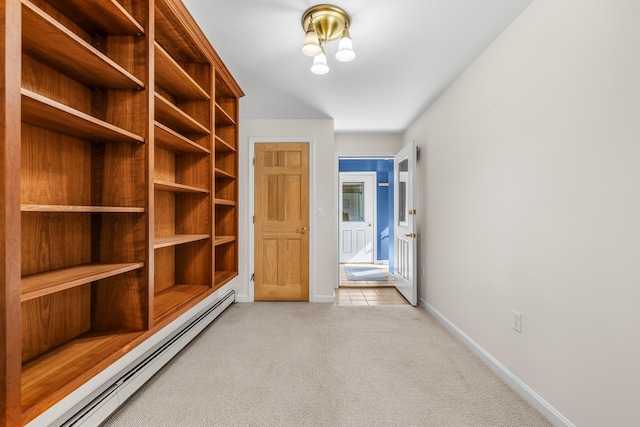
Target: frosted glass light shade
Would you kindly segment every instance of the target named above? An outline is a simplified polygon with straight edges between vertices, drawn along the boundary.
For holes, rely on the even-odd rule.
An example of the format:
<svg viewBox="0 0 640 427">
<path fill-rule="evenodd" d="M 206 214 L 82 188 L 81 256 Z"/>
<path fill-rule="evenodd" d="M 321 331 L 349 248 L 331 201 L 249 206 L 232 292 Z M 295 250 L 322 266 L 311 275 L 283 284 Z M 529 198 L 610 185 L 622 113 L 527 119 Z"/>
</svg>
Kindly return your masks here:
<svg viewBox="0 0 640 427">
<path fill-rule="evenodd" d="M 306 33 L 304 43 L 302 48 L 302 52 L 305 56 L 312 57 L 319 55 L 322 51 L 317 33 L 315 31 L 313 24 L 311 24 L 308 31 Z"/>
<path fill-rule="evenodd" d="M 314 57 L 314 61 L 311 70 L 314 74 L 319 75 L 323 75 L 329 72 L 329 68 L 327 62 L 326 56 L 322 49 L 320 54 Z"/>
<path fill-rule="evenodd" d="M 352 40 L 347 30 L 345 29 L 339 43 L 338 51 L 337 51 L 335 56 L 338 61 L 343 62 L 349 62 L 353 60 L 356 56 L 354 50 L 353 52 Z"/>
</svg>

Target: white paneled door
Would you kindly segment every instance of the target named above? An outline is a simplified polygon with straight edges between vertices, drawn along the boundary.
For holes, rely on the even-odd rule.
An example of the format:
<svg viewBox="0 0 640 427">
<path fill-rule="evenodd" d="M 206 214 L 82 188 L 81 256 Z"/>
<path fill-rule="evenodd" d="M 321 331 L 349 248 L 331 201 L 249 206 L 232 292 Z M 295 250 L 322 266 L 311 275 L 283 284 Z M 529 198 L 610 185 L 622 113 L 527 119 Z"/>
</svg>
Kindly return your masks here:
<svg viewBox="0 0 640 427">
<path fill-rule="evenodd" d="M 341 263 L 374 263 L 374 255 L 375 203 L 375 188 L 376 176 L 375 172 L 340 172 L 340 197 L 339 202 L 340 220 L 339 239 Z"/>
<path fill-rule="evenodd" d="M 394 266 L 395 270 L 394 282 L 397 289 L 413 306 L 417 306 L 417 256 L 416 249 L 417 235 L 415 227 L 415 218 L 416 212 L 415 205 L 414 178 L 417 154 L 415 142 L 408 143 L 394 158 L 394 214 L 395 230 Z"/>
</svg>

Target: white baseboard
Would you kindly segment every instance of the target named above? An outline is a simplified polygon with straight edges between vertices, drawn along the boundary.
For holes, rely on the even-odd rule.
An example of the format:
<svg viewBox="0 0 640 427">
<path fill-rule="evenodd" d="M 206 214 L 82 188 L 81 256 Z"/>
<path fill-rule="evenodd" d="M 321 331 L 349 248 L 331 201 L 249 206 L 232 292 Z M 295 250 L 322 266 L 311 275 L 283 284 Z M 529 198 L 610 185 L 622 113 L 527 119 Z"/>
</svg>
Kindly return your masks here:
<svg viewBox="0 0 640 427">
<path fill-rule="evenodd" d="M 419 304 L 425 308 L 440 323 L 460 341 L 482 360 L 488 367 L 502 379 L 517 393 L 537 410 L 555 426 L 576 427 L 573 423 L 564 416 L 551 405 L 510 371 L 495 358 L 461 330 L 429 304 L 423 298 L 419 298 Z"/>
<path fill-rule="evenodd" d="M 317 296 L 310 297 L 309 302 L 320 303 L 335 303 L 335 296 L 333 295 L 315 295 Z"/>
<path fill-rule="evenodd" d="M 247 295 L 237 295 L 236 298 L 236 302 L 244 303 L 253 302 L 255 302 Z"/>
</svg>

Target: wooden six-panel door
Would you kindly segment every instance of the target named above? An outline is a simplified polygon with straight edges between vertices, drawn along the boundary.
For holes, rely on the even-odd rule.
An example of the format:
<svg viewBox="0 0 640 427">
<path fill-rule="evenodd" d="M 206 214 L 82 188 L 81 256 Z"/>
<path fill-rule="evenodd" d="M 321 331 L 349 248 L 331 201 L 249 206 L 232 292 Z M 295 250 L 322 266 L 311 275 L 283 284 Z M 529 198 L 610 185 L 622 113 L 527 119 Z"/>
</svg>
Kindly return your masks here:
<svg viewBox="0 0 640 427">
<path fill-rule="evenodd" d="M 255 244 L 255 300 L 308 300 L 309 288 L 309 143 L 256 143 L 255 148 L 255 203 L 254 222 Z"/>
</svg>

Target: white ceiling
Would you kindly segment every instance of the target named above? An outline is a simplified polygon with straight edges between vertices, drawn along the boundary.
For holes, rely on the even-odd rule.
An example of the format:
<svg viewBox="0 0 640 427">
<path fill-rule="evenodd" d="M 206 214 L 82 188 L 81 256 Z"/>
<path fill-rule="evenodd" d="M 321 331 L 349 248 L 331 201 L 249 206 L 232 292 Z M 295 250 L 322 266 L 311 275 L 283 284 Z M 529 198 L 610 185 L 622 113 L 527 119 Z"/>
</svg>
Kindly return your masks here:
<svg viewBox="0 0 640 427">
<path fill-rule="evenodd" d="M 336 132 L 403 132 L 526 7 L 533 0 L 336 0 L 332 3 L 343 8 L 352 16 L 350 31 L 357 56 L 352 63 L 339 63 L 334 57 L 337 41 L 331 42 L 325 47 L 331 72 L 323 76 L 313 75 L 309 69 L 313 60 L 301 54 L 304 33 L 300 20 L 305 9 L 320 3 L 310 0 L 183 0 L 186 5 L 246 94 L 241 103 L 241 119 L 320 119 L 333 118 Z"/>
</svg>

